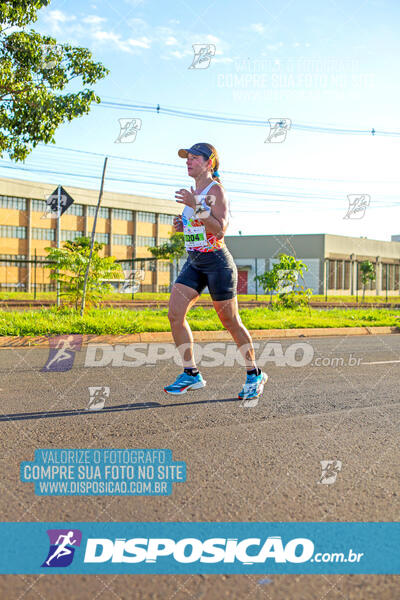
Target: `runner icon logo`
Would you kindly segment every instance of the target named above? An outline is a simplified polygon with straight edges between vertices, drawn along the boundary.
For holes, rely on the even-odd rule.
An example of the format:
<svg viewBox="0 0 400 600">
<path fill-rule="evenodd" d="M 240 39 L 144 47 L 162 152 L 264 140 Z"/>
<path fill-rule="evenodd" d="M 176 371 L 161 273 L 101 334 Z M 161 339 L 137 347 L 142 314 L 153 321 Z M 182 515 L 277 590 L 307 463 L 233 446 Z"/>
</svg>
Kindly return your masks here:
<svg viewBox="0 0 400 600">
<path fill-rule="evenodd" d="M 52 529 L 47 531 L 50 542 L 50 546 L 47 557 L 41 567 L 48 568 L 46 567 L 54 568 L 67 567 L 72 563 L 74 556 L 75 548 L 80 546 L 82 538 L 82 531 L 75 529 Z"/>
<path fill-rule="evenodd" d="M 63 55 L 64 50 L 62 44 L 40 44 L 41 50 L 41 60 L 40 65 L 43 70 L 50 70 L 60 65 Z"/>
<path fill-rule="evenodd" d="M 120 131 L 117 138 L 114 143 L 132 143 L 136 140 L 137 132 L 141 129 L 142 125 L 142 120 L 139 118 L 121 118 L 117 121 L 119 121 Z"/>
<path fill-rule="evenodd" d="M 194 55 L 191 65 L 187 68 L 192 69 L 205 69 L 209 67 L 212 57 L 215 56 L 216 50 L 216 46 L 213 44 L 192 44 Z"/>
<path fill-rule="evenodd" d="M 94 386 L 88 388 L 90 396 L 89 404 L 88 405 L 87 410 L 99 410 L 103 409 L 105 405 L 106 399 L 108 399 L 110 395 L 110 388 L 106 386 Z"/>
<path fill-rule="evenodd" d="M 264 143 L 281 143 L 285 141 L 287 134 L 291 127 L 291 120 L 287 118 L 282 118 L 280 119 L 268 119 L 270 129 L 267 138 Z"/>
<path fill-rule="evenodd" d="M 338 472 L 340 472 L 342 467 L 342 462 L 338 460 L 328 460 L 330 461 L 323 460 L 325 461 L 320 461 L 322 472 L 320 479 L 317 484 L 333 484 L 336 480 Z"/>
<path fill-rule="evenodd" d="M 49 355 L 45 365 L 41 370 L 41 372 L 65 372 L 71 370 L 74 362 L 76 351 L 81 350 L 83 335 L 62 335 L 49 339 L 50 347 Z"/>
<path fill-rule="evenodd" d="M 370 204 L 370 195 L 366 194 L 350 194 L 346 197 L 348 198 L 349 206 L 346 214 L 342 219 L 360 219 L 364 217 L 366 209 Z"/>
<path fill-rule="evenodd" d="M 121 293 L 135 293 L 140 290 L 141 283 L 145 278 L 145 271 L 142 269 L 137 269 L 135 270 L 127 271 L 125 275 L 125 279 Z"/>
</svg>

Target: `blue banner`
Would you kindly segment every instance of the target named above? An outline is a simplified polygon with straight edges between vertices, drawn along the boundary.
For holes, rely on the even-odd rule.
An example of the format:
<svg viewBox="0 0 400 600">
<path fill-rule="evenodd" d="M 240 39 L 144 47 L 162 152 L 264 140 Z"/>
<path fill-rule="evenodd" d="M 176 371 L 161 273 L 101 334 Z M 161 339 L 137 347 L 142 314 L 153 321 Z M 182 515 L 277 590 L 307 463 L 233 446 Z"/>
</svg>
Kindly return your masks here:
<svg viewBox="0 0 400 600">
<path fill-rule="evenodd" d="M 263 574 L 295 573 L 300 574 L 400 574 L 400 523 L 262 523 L 218 523 L 132 522 L 25 523 L 0 523 L 0 538 L 2 551 L 0 555 L 0 574 L 46 574 L 50 573 L 93 574 L 123 574 L 132 573 L 155 574 L 228 574 L 232 573 Z"/>
</svg>

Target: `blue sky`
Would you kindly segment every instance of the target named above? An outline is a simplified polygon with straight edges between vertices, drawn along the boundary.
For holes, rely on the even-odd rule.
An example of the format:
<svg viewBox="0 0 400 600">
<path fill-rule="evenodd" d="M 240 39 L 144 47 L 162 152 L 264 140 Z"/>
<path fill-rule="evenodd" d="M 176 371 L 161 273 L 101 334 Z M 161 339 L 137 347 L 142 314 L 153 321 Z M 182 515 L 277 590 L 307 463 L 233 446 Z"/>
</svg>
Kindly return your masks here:
<svg viewBox="0 0 400 600">
<path fill-rule="evenodd" d="M 400 212 L 398 162 L 400 137 L 340 135 L 299 131 L 296 124 L 322 125 L 349 129 L 399 131 L 399 81 L 397 75 L 399 3 L 387 0 L 327 0 L 323 2 L 299 0 L 264 0 L 199 2 L 180 0 L 170 3 L 148 0 L 102 0 L 85 4 L 75 1 L 54 0 L 41 14 L 34 28 L 59 40 L 90 48 L 95 58 L 110 68 L 111 74 L 94 88 L 103 100 L 150 104 L 191 111 L 265 120 L 265 126 L 256 127 L 181 118 L 136 110 L 93 107 L 91 114 L 62 127 L 56 134 L 57 146 L 95 152 L 100 156 L 70 154 L 54 148 L 36 148 L 24 167 L 65 171 L 65 176 L 2 169 L 2 175 L 96 188 L 102 167 L 102 155 L 110 156 L 106 189 L 166 198 L 174 202 L 174 190 L 192 183 L 176 150 L 199 141 L 211 142 L 219 151 L 221 177 L 231 202 L 232 218 L 228 233 L 263 234 L 323 232 L 386 239 L 400 231 Z M 348 207 L 347 194 L 368 194 L 371 201 L 362 219 L 343 219 Z M 116 143 L 120 118 L 141 118 L 141 127 L 132 143 Z M 282 143 L 265 143 L 269 132 L 268 119 L 289 119 L 293 125 Z M 194 55 L 192 44 L 213 44 L 215 51 L 207 69 L 189 69 Z M 116 160 L 114 156 L 167 163 L 163 166 Z M 223 173 L 227 171 L 263 174 L 264 178 Z M 73 172 L 91 174 L 94 179 L 71 177 Z M 139 179 L 147 183 L 126 182 L 122 179 Z"/>
</svg>

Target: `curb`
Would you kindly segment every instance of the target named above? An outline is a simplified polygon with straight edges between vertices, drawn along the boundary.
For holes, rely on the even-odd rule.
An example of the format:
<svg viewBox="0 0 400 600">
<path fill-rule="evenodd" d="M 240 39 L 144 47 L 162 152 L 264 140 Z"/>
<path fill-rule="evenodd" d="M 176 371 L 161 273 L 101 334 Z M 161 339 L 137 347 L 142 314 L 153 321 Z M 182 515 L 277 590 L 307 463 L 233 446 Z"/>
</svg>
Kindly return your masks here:
<svg viewBox="0 0 400 600">
<path fill-rule="evenodd" d="M 321 328 L 287 329 L 253 330 L 249 330 L 252 339 L 286 338 L 307 337 L 324 337 L 350 335 L 377 335 L 400 334 L 400 327 L 395 326 L 375 327 L 362 327 Z M 110 335 L 72 334 L 73 339 L 82 338 L 82 347 L 91 344 L 119 344 L 167 342 L 173 342 L 172 332 L 144 332 L 136 334 Z M 6 336 L 0 337 L 0 348 L 31 347 L 50 347 L 50 341 L 61 336 L 56 335 L 52 336 Z M 194 342 L 227 341 L 234 341 L 227 330 L 220 331 L 193 331 Z"/>
</svg>

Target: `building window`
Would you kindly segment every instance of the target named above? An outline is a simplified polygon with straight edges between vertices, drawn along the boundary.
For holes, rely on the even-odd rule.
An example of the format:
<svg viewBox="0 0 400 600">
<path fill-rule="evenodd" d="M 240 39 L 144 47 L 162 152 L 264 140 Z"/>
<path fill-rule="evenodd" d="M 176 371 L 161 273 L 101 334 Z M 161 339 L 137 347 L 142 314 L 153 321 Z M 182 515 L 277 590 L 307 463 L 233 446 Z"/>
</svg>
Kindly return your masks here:
<svg viewBox="0 0 400 600">
<path fill-rule="evenodd" d="M 171 263 L 170 262 L 162 261 L 158 261 L 157 266 L 158 264 L 158 271 L 163 272 L 169 272 L 171 267 Z"/>
<path fill-rule="evenodd" d="M 396 265 L 392 264 L 390 266 L 390 289 L 393 290 L 395 289 L 395 271 Z"/>
<path fill-rule="evenodd" d="M 46 201 L 42 200 L 32 199 L 31 205 L 32 211 L 45 213 L 46 209 Z M 83 216 L 83 204 L 78 204 L 72 203 L 68 208 L 65 214 L 69 214 L 77 216 Z"/>
<path fill-rule="evenodd" d="M 382 279 L 381 288 L 383 291 L 390 290 L 395 290 L 395 265 L 388 263 L 382 263 Z"/>
<path fill-rule="evenodd" d="M 152 260 L 135 259 L 134 261 L 131 260 L 117 261 L 121 266 L 123 270 L 127 270 L 131 271 L 132 269 L 136 270 L 151 271 L 155 271 L 157 267 L 158 261 L 156 259 Z"/>
<path fill-rule="evenodd" d="M 95 241 L 99 242 L 100 243 L 107 244 L 108 246 L 109 242 L 109 234 L 107 233 L 96 233 L 95 236 Z"/>
<path fill-rule="evenodd" d="M 136 260 L 135 263 L 135 269 L 140 269 L 144 271 L 148 271 L 149 270 L 148 265 L 148 263 L 151 261 L 145 260 Z"/>
<path fill-rule="evenodd" d="M 357 290 L 361 290 L 362 288 L 362 281 L 361 277 L 362 275 L 361 269 L 360 267 L 361 263 L 357 261 L 356 265 L 357 281 Z"/>
<path fill-rule="evenodd" d="M 161 245 L 165 243 L 170 242 L 170 238 L 159 238 L 159 245 Z"/>
<path fill-rule="evenodd" d="M 1 194 L 0 199 L 0 208 L 12 209 L 21 210 L 26 210 L 26 199 L 22 198 L 7 196 L 2 196 Z"/>
<path fill-rule="evenodd" d="M 42 200 L 33 199 L 31 202 L 31 210 L 37 212 L 45 212 L 46 208 L 46 201 Z"/>
<path fill-rule="evenodd" d="M 386 290 L 386 264 L 382 263 L 381 264 L 381 289 L 382 291 Z"/>
<path fill-rule="evenodd" d="M 42 292 L 46 292 L 55 291 L 56 289 L 56 284 L 54 283 L 44 284 L 38 283 L 36 286 L 37 291 Z M 32 285 L 33 289 L 35 286 L 33 283 Z"/>
<path fill-rule="evenodd" d="M 53 241 L 55 240 L 56 230 L 54 229 L 36 228 L 32 228 L 32 239 L 43 240 Z"/>
<path fill-rule="evenodd" d="M 0 288 L 1 290 L 12 291 L 16 291 L 20 292 L 23 291 L 27 291 L 27 284 L 25 283 L 19 282 L 21 283 L 0 283 Z"/>
<path fill-rule="evenodd" d="M 337 274 L 336 289 L 343 289 L 343 285 L 344 269 L 343 270 L 344 265 L 342 260 L 338 260 L 340 261 L 337 261 Z"/>
<path fill-rule="evenodd" d="M 113 234 L 113 244 L 118 245 L 132 246 L 133 244 L 133 237 L 132 235 L 118 234 Z"/>
<path fill-rule="evenodd" d="M 83 205 L 81 204 L 76 204 L 74 203 L 70 205 L 66 212 L 68 214 L 74 215 L 77 216 L 83 216 Z"/>
<path fill-rule="evenodd" d="M 350 284 L 351 278 L 350 274 L 351 266 L 351 262 L 349 261 L 345 261 L 345 272 L 344 289 L 346 290 L 350 290 Z"/>
<path fill-rule="evenodd" d="M 65 240 L 73 241 L 77 239 L 78 238 L 83 237 L 84 233 L 83 231 L 69 230 L 61 230 L 61 241 L 67 241 Z"/>
<path fill-rule="evenodd" d="M 2 225 L 0 227 L 0 237 L 13 238 L 26 239 L 27 235 L 27 228 L 25 227 Z"/>
<path fill-rule="evenodd" d="M 335 267 L 335 261 L 330 259 L 328 261 L 328 289 L 334 289 L 334 285 Z"/>
<path fill-rule="evenodd" d="M 132 210 L 120 209 L 112 209 L 113 213 L 113 218 L 118 220 L 122 220 L 129 221 L 133 220 L 133 212 Z"/>
<path fill-rule="evenodd" d="M 162 224 L 168 224 L 172 225 L 173 224 L 173 220 L 175 215 L 160 214 L 159 217 L 159 223 Z"/>
<path fill-rule="evenodd" d="M 115 261 L 118 262 L 123 270 L 131 270 L 135 268 L 135 266 L 132 266 L 132 261 L 127 260 L 125 261 Z M 133 265 L 135 264 L 134 262 Z"/>
<path fill-rule="evenodd" d="M 399 289 L 399 265 L 395 265 L 394 268 L 394 289 L 397 290 Z"/>
<path fill-rule="evenodd" d="M 136 241 L 136 245 L 140 247 L 149 247 L 147 246 L 154 247 L 155 245 L 155 237 L 143 236 L 137 236 Z"/>
<path fill-rule="evenodd" d="M 137 220 L 143 222 L 155 223 L 156 221 L 156 213 L 138 211 L 137 216 Z"/>
<path fill-rule="evenodd" d="M 0 266 L 11 266 L 24 267 L 24 264 L 15 262 L 15 260 L 26 260 L 26 255 L 21 255 L 19 254 L 15 255 L 5 254 L 0 254 Z"/>
<path fill-rule="evenodd" d="M 104 207 L 100 207 L 98 215 L 99 218 L 103 218 L 108 219 L 109 217 L 109 208 Z M 96 212 L 96 207 L 94 206 L 88 206 L 88 216 L 94 217 Z"/>
</svg>

